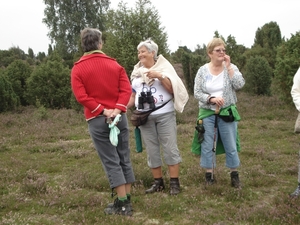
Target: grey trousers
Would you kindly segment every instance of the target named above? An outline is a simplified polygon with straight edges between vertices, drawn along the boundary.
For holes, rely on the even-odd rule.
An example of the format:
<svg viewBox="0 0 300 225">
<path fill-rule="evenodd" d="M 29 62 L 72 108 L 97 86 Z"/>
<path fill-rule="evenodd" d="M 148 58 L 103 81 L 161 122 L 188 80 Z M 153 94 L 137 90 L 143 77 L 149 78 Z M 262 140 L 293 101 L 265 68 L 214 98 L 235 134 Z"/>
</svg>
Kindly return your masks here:
<svg viewBox="0 0 300 225">
<path fill-rule="evenodd" d="M 121 118 L 117 125 L 121 133 L 118 136 L 118 144 L 116 147 L 112 145 L 109 139 L 110 128 L 106 122 L 104 116 L 100 116 L 88 121 L 88 126 L 91 137 L 94 145 L 100 158 L 103 168 L 105 171 L 109 181 L 110 186 L 112 189 L 121 185 L 135 182 L 135 178 L 130 158 L 129 139 L 129 134 L 128 123 L 127 119 L 126 114 L 122 114 Z"/>
<path fill-rule="evenodd" d="M 174 111 L 162 114 L 149 115 L 147 124 L 140 126 L 141 133 L 143 138 L 147 153 L 147 160 L 149 168 L 156 168 L 162 166 L 161 147 L 163 152 L 164 162 L 168 165 L 175 165 L 182 162 L 182 160 L 177 144 L 177 134 L 176 115 Z"/>
<path fill-rule="evenodd" d="M 300 152 L 299 150 L 299 154 L 298 167 L 298 182 L 300 185 Z"/>
</svg>

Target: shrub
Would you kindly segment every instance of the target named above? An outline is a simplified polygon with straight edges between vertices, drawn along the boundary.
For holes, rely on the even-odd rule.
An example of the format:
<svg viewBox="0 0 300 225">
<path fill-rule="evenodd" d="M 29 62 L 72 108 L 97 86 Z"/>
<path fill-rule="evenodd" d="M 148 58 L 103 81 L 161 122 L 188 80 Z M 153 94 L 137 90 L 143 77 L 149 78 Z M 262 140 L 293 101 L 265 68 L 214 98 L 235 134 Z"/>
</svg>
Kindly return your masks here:
<svg viewBox="0 0 300 225">
<path fill-rule="evenodd" d="M 249 93 L 257 95 L 270 95 L 270 90 L 272 74 L 272 70 L 267 60 L 262 56 L 253 56 L 255 57 L 250 57 L 250 58 L 246 66 L 246 70 L 245 75 L 247 81 L 245 85 L 245 90 Z"/>
<path fill-rule="evenodd" d="M 57 54 L 53 54 L 47 61 L 47 62 L 37 66 L 27 81 L 27 88 L 28 92 L 26 97 L 29 103 L 36 106 L 37 99 L 40 103 L 40 104 L 47 108 L 57 109 L 64 108 L 70 108 L 71 87 L 70 82 L 70 69 L 63 63 L 61 58 Z"/>
<path fill-rule="evenodd" d="M 283 43 L 278 49 L 276 59 L 276 63 L 274 75 L 274 89 L 280 98 L 281 99 L 286 101 L 292 103 L 292 100 L 290 92 L 293 84 L 293 78 L 300 65 L 300 32 L 295 33 L 289 40 Z"/>
<path fill-rule="evenodd" d="M 30 65 L 25 61 L 21 60 L 16 60 L 10 64 L 9 65 L 6 69 L 6 74 L 7 78 L 10 82 L 14 91 L 19 98 L 20 100 L 20 104 L 24 106 L 28 105 L 28 103 L 25 98 L 26 88 L 26 81 L 30 76 L 32 69 Z"/>
<path fill-rule="evenodd" d="M 0 108 L 0 112 L 3 112 L 13 110 L 19 105 L 19 99 L 18 97 L 13 90 L 11 83 L 8 80 L 3 74 L 0 74 L 0 103 L 1 101 Z"/>
</svg>

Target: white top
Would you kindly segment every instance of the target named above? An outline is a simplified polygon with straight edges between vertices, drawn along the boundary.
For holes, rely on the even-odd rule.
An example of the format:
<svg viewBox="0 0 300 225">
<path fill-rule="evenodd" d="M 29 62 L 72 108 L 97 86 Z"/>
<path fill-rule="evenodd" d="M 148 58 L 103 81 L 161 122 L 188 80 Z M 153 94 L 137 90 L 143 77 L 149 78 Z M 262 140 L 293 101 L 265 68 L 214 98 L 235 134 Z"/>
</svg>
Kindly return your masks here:
<svg viewBox="0 0 300 225">
<path fill-rule="evenodd" d="M 297 110 L 300 112 L 300 66 L 299 68 L 295 75 L 294 76 L 293 81 L 293 85 L 291 90 L 291 94 L 293 99 L 293 101 Z"/>
<path fill-rule="evenodd" d="M 163 104 L 169 100 L 173 98 L 173 96 L 168 92 L 166 90 L 158 79 L 155 79 L 153 85 L 150 86 L 145 83 L 143 83 L 143 81 L 141 77 L 136 77 L 136 78 L 132 80 L 132 88 L 136 91 L 135 104 L 136 108 L 139 110 L 143 111 L 142 109 L 138 109 L 138 100 L 141 94 L 141 92 L 148 92 L 150 91 L 153 97 L 154 101 L 155 107 L 157 107 Z M 161 108 L 151 113 L 152 114 L 159 114 L 174 111 L 174 105 L 172 99 L 171 101 Z M 150 108 L 148 103 L 147 102 L 143 104 L 145 112 L 146 110 L 147 112 Z"/>
<path fill-rule="evenodd" d="M 209 72 L 209 74 L 207 74 L 206 81 L 206 87 L 208 94 L 209 92 L 211 96 L 216 97 L 221 97 L 223 96 L 224 78 L 224 69 L 220 74 L 216 75 L 213 75 Z M 211 108 L 213 110 L 217 109 L 216 108 L 216 105 L 212 105 Z M 209 69 L 207 70 L 209 71 Z"/>
<path fill-rule="evenodd" d="M 174 68 L 169 61 L 165 59 L 162 55 L 159 55 L 157 60 L 153 67 L 150 68 L 150 70 L 153 70 L 158 72 L 170 79 L 170 80 L 172 84 L 174 101 L 173 101 L 175 110 L 181 113 L 182 113 L 187 102 L 189 98 L 188 92 L 187 91 L 181 79 L 177 74 Z M 143 78 L 144 82 L 149 83 L 149 79 L 147 77 L 140 73 L 139 68 L 142 67 L 142 66 L 140 62 L 134 66 L 134 69 L 131 75 L 131 81 L 132 81 L 137 77 L 141 76 Z"/>
</svg>

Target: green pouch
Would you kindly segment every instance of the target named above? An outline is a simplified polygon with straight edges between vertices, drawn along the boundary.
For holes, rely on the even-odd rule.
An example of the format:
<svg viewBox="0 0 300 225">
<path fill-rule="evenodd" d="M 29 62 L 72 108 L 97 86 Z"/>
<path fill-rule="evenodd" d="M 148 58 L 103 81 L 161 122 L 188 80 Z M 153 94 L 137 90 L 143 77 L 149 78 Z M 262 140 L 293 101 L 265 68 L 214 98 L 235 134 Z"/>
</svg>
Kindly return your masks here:
<svg viewBox="0 0 300 225">
<path fill-rule="evenodd" d="M 143 151 L 142 142 L 141 135 L 139 127 L 136 127 L 134 132 L 135 136 L 136 148 L 136 152 L 141 153 Z"/>
</svg>

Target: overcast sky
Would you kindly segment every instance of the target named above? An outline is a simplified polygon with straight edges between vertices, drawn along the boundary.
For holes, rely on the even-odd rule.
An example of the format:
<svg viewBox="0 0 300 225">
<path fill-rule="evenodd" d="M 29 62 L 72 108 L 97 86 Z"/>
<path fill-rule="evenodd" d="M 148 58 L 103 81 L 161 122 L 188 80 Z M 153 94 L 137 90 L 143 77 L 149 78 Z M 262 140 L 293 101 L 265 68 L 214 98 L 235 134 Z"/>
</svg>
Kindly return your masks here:
<svg viewBox="0 0 300 225">
<path fill-rule="evenodd" d="M 168 35 L 168 44 L 171 51 L 175 51 L 180 46 L 186 46 L 193 51 L 199 43 L 199 45 L 207 44 L 213 36 L 215 31 L 226 38 L 230 35 L 234 36 L 238 44 L 240 44 L 250 47 L 254 44 L 255 32 L 265 24 L 272 21 L 277 23 L 280 28 L 282 36 L 286 38 L 290 38 L 292 34 L 300 31 L 300 0 L 254 0 L 250 1 L 238 0 L 229 0 L 225 1 L 217 0 L 212 1 L 208 0 L 150 0 L 152 4 L 158 11 L 161 18 L 161 23 Z M 45 24 L 42 23 L 45 5 L 42 0 L 11 0 L 7 1 L 1 0 L 0 15 L 0 25 L 1 29 L 0 42 L 0 50 L 7 50 L 12 46 L 18 47 L 27 52 L 28 48 L 32 48 L 35 54 L 39 52 L 47 52 L 50 41 L 47 36 L 48 30 Z M 136 0 L 122 0 L 128 3 L 128 7 L 134 7 Z M 119 0 L 111 0 L 113 7 L 116 7 Z"/>
</svg>

